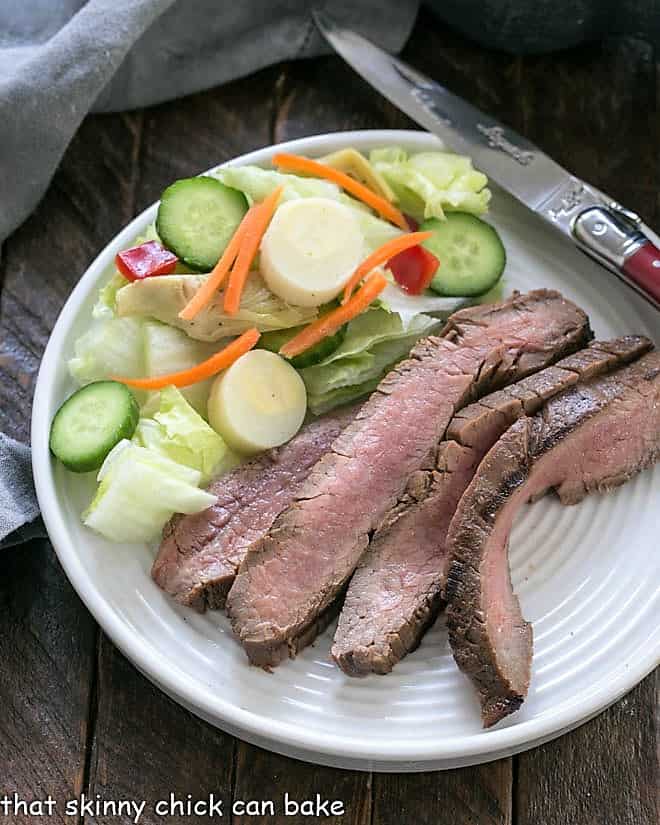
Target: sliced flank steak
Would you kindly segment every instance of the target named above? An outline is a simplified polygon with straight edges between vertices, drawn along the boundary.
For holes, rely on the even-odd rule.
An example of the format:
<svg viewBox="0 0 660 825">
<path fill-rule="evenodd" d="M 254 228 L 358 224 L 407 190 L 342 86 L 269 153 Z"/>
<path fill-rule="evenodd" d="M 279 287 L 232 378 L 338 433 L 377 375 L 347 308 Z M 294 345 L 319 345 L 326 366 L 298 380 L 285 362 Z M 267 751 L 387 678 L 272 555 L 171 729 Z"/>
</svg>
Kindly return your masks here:
<svg viewBox="0 0 660 825">
<path fill-rule="evenodd" d="M 515 420 L 526 414 L 535 414 L 546 400 L 577 382 L 609 371 L 639 356 L 651 348 L 651 341 L 641 336 L 628 336 L 611 341 L 597 342 L 545 369 L 463 408 L 453 418 L 430 466 L 413 475 L 403 499 L 388 515 L 375 533 L 350 582 L 332 647 L 333 658 L 345 673 L 351 676 L 388 673 L 399 660 L 417 646 L 423 634 L 442 608 L 442 590 L 448 528 L 459 501 L 484 455 Z"/>
<path fill-rule="evenodd" d="M 277 515 L 292 501 L 297 489 L 311 469 L 357 412 L 358 407 L 352 406 L 338 409 L 306 424 L 294 438 L 282 447 L 257 456 L 212 483 L 209 490 L 218 496 L 217 504 L 195 515 L 177 515 L 166 526 L 159 552 L 152 569 L 152 577 L 161 588 L 181 603 L 199 610 L 222 608 L 239 566 L 250 544 L 261 536 L 269 529 Z"/>
<path fill-rule="evenodd" d="M 410 476 L 421 467 L 437 444 L 456 410 L 476 397 L 533 372 L 584 345 L 592 336 L 587 317 L 581 310 L 554 291 L 540 290 L 493 305 L 472 307 L 453 314 L 441 335 L 419 341 L 408 360 L 401 362 L 387 376 L 300 487 L 294 500 L 276 519 L 268 533 L 251 546 L 228 597 L 227 608 L 234 629 L 253 664 L 271 667 L 300 649 L 300 636 L 311 642 L 313 626 L 346 585 L 368 543 L 370 535 L 404 492 Z"/>
<path fill-rule="evenodd" d="M 449 529 L 447 540 L 449 568 L 445 588 L 449 637 L 455 659 L 478 690 L 484 726 L 489 727 L 519 708 L 526 696 L 530 680 L 532 651 L 532 628 L 522 617 L 519 602 L 512 590 L 507 553 L 511 525 L 520 506 L 554 488 L 564 504 L 577 503 L 592 491 L 602 492 L 618 486 L 660 458 L 660 353 L 652 352 L 610 374 L 573 387 L 549 401 L 535 417 L 523 417 L 513 424 L 484 458 L 460 502 Z"/>
</svg>

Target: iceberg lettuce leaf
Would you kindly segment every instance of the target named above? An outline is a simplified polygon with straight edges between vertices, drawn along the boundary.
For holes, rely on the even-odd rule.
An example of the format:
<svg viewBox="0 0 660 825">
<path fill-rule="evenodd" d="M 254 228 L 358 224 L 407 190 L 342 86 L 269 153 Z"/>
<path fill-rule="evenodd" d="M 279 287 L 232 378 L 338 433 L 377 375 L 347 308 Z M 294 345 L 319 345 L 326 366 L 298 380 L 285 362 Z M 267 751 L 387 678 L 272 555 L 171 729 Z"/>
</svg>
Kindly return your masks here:
<svg viewBox="0 0 660 825">
<path fill-rule="evenodd" d="M 100 484 L 91 503 L 83 515 L 83 523 L 113 542 L 147 542 L 158 538 L 166 522 L 177 512 L 191 514 L 205 509 L 215 503 L 216 497 L 198 488 L 201 473 L 177 463 L 164 456 L 129 442 L 121 442 L 109 455 L 99 473 Z"/>
<path fill-rule="evenodd" d="M 337 389 L 318 395 L 308 395 L 308 406 L 311 412 L 315 415 L 321 415 L 335 408 L 367 396 L 375 390 L 379 383 L 382 376 L 377 377 L 358 385 L 355 384 Z"/>
<path fill-rule="evenodd" d="M 82 385 L 116 375 L 128 377 L 138 377 L 144 375 L 144 348 L 142 319 L 132 318 L 116 318 L 110 317 L 93 323 L 89 330 L 77 339 L 74 346 L 74 357 L 69 360 L 68 365 L 69 371 L 75 381 Z"/>
<path fill-rule="evenodd" d="M 470 303 L 471 299 L 459 297 L 457 298 L 440 296 L 435 293 L 428 291 L 420 295 L 412 295 L 406 292 L 396 285 L 389 283 L 379 297 L 380 304 L 391 313 L 399 315 L 404 329 L 408 329 L 414 318 L 420 314 L 432 314 L 440 320 L 446 319 L 450 314 Z"/>
<path fill-rule="evenodd" d="M 345 399 L 348 393 L 336 394 L 338 390 L 346 390 L 377 382 L 388 369 L 407 355 L 417 340 L 437 328 L 440 323 L 437 319 L 418 313 L 405 328 L 399 315 L 383 309 L 375 309 L 367 312 L 350 322 L 344 341 L 338 348 L 319 364 L 300 370 L 307 389 L 309 406 L 313 413 L 318 409 L 331 409 L 327 405 L 335 399 Z"/>
<path fill-rule="evenodd" d="M 140 419 L 133 441 L 137 444 L 180 464 L 200 472 L 202 484 L 237 465 L 241 459 L 228 447 L 225 442 L 193 408 L 178 389 L 170 385 L 159 393 L 158 408 L 152 412 L 152 417 Z"/>
<path fill-rule="evenodd" d="M 300 370 L 308 395 L 318 395 L 358 383 L 360 374 L 368 376 L 375 374 L 372 369 L 374 358 L 370 352 L 361 352 L 361 353 L 336 360 L 328 364 L 311 366 Z"/>
<path fill-rule="evenodd" d="M 130 282 L 119 271 L 114 270 L 108 281 L 100 288 L 96 302 L 92 310 L 92 317 L 95 319 L 104 320 L 111 319 L 116 317 L 116 296 L 118 291 Z"/>
<path fill-rule="evenodd" d="M 491 193 L 487 186 L 488 181 L 486 176 L 473 168 L 470 158 L 443 151 L 425 152 L 408 156 L 404 150 L 397 147 L 372 150 L 369 159 L 372 165 L 385 179 L 397 196 L 397 205 L 404 212 L 419 220 L 432 217 L 443 218 L 445 210 L 458 210 L 480 215 L 487 211 Z"/>
<path fill-rule="evenodd" d="M 316 366 L 323 366 L 346 357 L 358 355 L 368 350 L 375 345 L 383 341 L 412 336 L 421 337 L 439 324 L 438 320 L 417 312 L 408 326 L 404 326 L 400 315 L 389 311 L 384 308 L 377 308 L 366 311 L 349 322 L 344 339 L 341 345 Z"/>
<path fill-rule="evenodd" d="M 246 166 L 229 166 L 216 168 L 211 174 L 226 185 L 242 191 L 251 202 L 259 202 L 265 199 L 277 186 L 283 186 L 282 201 L 307 197 L 321 197 L 338 200 L 341 193 L 340 188 L 332 182 L 312 177 L 304 177 L 265 169 L 247 164 Z"/>
</svg>

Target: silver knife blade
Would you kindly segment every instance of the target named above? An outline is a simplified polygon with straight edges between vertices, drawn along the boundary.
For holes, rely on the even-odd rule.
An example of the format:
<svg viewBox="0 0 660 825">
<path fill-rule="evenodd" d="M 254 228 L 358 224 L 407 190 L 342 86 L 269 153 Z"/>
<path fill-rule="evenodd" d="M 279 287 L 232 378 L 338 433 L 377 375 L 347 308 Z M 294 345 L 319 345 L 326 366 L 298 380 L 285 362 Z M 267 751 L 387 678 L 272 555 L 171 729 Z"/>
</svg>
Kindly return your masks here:
<svg viewBox="0 0 660 825">
<path fill-rule="evenodd" d="M 339 25 L 324 12 L 315 9 L 313 13 L 319 29 L 340 56 L 378 91 L 414 120 L 439 137 L 451 148 L 472 158 L 474 165 L 533 210 L 539 212 L 561 192 L 572 189 L 581 182 L 525 138 L 446 89 L 436 82 L 389 54 L 358 34 Z"/>
</svg>

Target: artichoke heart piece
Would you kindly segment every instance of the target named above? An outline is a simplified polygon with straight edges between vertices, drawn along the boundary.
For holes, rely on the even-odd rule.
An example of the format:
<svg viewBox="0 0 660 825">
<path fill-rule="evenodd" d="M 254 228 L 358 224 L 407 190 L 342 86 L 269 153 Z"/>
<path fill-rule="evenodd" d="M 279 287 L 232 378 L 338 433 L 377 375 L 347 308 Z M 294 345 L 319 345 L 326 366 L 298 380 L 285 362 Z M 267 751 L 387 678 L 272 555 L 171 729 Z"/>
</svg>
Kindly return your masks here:
<svg viewBox="0 0 660 825">
<path fill-rule="evenodd" d="M 382 175 L 375 170 L 367 158 L 354 148 L 346 148 L 320 158 L 319 162 L 351 176 L 380 196 L 394 203 L 397 199 L 395 194 Z"/>
<path fill-rule="evenodd" d="M 284 329 L 308 323 L 317 317 L 317 308 L 306 308 L 288 305 L 270 291 L 257 273 L 253 271 L 248 278 L 241 300 L 239 311 L 231 316 L 224 313 L 224 292 L 218 292 L 207 306 L 191 321 L 180 318 L 179 314 L 206 279 L 207 275 L 172 275 L 146 279 L 128 284 L 117 291 L 116 302 L 118 316 L 139 316 L 152 318 L 182 330 L 191 338 L 201 341 L 213 342 L 229 336 L 238 335 L 255 325 L 261 331 Z"/>
</svg>

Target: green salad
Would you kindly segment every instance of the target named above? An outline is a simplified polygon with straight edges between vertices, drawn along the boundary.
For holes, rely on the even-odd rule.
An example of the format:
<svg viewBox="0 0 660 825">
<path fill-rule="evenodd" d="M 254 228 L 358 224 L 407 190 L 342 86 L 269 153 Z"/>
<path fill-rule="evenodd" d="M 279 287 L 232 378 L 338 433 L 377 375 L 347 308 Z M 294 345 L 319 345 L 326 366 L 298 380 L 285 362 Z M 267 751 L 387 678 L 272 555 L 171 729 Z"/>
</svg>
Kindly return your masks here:
<svg viewBox="0 0 660 825">
<path fill-rule="evenodd" d="M 72 472 L 96 473 L 97 490 L 83 517 L 84 523 L 112 541 L 141 542 L 155 540 L 172 513 L 195 513 L 212 505 L 216 497 L 202 488 L 255 453 L 282 445 L 295 436 L 305 419 L 367 396 L 394 365 L 407 356 L 417 340 L 438 330 L 449 313 L 468 303 L 497 299 L 507 257 L 496 229 L 483 219 L 491 197 L 485 176 L 473 168 L 469 158 L 442 151 L 409 155 L 400 147 L 382 147 L 365 156 L 352 147 L 317 160 L 284 154 L 274 156 L 273 168 L 228 165 L 203 176 L 176 181 L 164 191 L 155 223 L 116 257 L 100 289 L 86 331 L 77 339 L 68 367 L 78 390 L 62 405 L 51 426 L 51 452 Z"/>
</svg>

